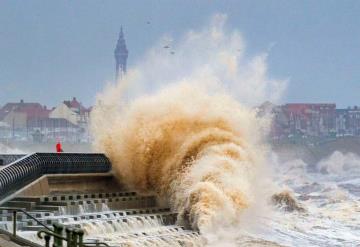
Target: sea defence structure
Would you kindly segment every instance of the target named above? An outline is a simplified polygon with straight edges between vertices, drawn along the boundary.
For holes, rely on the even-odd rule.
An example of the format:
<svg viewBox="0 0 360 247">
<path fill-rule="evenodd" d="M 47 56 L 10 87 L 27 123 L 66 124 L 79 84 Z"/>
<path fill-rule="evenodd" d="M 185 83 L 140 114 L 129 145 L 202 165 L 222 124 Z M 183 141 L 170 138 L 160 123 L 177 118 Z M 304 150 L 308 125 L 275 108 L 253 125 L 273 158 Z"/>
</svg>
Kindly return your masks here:
<svg viewBox="0 0 360 247">
<path fill-rule="evenodd" d="M 28 155 L 10 155 L 0 156 L 4 160 L 0 166 L 0 247 L 7 247 L 28 246 L 32 247 L 49 246 L 67 246 L 71 247 L 82 246 L 201 246 L 201 238 L 198 233 L 176 224 L 177 213 L 170 211 L 169 207 L 158 202 L 158 198 L 152 194 L 144 195 L 132 190 L 128 190 L 118 181 L 114 178 L 111 172 L 111 162 L 104 154 L 96 153 L 36 153 Z"/>
</svg>

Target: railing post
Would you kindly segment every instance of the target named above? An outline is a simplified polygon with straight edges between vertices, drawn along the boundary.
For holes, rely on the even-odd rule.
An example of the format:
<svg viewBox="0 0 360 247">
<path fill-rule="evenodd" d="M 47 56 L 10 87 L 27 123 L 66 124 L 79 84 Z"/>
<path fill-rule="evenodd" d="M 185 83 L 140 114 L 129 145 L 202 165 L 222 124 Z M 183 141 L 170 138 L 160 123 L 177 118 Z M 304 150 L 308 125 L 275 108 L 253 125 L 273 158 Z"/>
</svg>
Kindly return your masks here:
<svg viewBox="0 0 360 247">
<path fill-rule="evenodd" d="M 66 233 L 67 243 L 67 247 L 77 247 L 77 238 L 76 233 L 74 229 L 69 227 L 69 228 L 66 227 L 65 229 Z"/>
<path fill-rule="evenodd" d="M 50 247 L 50 240 L 51 236 L 47 234 L 44 236 L 45 240 L 45 247 Z"/>
<path fill-rule="evenodd" d="M 17 218 L 16 220 L 17 216 L 17 211 L 15 210 L 13 210 L 13 236 L 16 237 L 16 236 L 17 224 L 16 226 L 17 222 Z"/>
<path fill-rule="evenodd" d="M 72 236 L 71 247 L 77 247 L 78 239 L 78 235 L 75 228 L 74 230 L 73 228 L 72 232 Z"/>
<path fill-rule="evenodd" d="M 80 229 L 78 229 L 77 228 L 76 233 L 78 236 L 78 245 L 79 247 L 83 247 L 83 241 L 84 231 Z"/>
<path fill-rule="evenodd" d="M 67 246 L 69 247 L 71 246 L 72 236 L 72 232 L 67 226 L 65 229 L 67 242 Z"/>
<path fill-rule="evenodd" d="M 62 234 L 63 230 L 63 226 L 62 225 L 58 223 L 54 223 L 53 225 L 54 229 L 54 233 L 61 236 L 64 234 Z M 63 247 L 63 243 L 62 239 L 55 236 L 54 237 L 54 242 L 53 246 L 56 247 Z"/>
</svg>

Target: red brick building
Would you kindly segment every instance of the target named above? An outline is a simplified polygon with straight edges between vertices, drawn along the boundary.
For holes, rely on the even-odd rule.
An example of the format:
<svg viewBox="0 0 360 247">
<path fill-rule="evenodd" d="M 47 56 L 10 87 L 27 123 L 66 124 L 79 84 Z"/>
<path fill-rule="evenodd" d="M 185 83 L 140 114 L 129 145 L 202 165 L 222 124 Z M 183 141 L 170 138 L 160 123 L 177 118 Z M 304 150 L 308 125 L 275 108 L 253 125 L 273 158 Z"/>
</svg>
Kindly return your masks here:
<svg viewBox="0 0 360 247">
<path fill-rule="evenodd" d="M 25 103 L 22 99 L 20 102 L 12 103 L 8 103 L 0 109 L 0 121 L 4 122 L 10 126 L 12 130 L 24 130 L 27 128 L 28 122 L 31 119 L 44 118 L 48 118 L 51 111 L 44 106 L 38 103 Z"/>
<path fill-rule="evenodd" d="M 334 135 L 336 131 L 336 104 L 287 104 L 282 107 L 284 112 L 287 117 L 288 121 L 289 132 L 292 134 L 297 134 L 309 136 L 327 136 Z"/>
</svg>

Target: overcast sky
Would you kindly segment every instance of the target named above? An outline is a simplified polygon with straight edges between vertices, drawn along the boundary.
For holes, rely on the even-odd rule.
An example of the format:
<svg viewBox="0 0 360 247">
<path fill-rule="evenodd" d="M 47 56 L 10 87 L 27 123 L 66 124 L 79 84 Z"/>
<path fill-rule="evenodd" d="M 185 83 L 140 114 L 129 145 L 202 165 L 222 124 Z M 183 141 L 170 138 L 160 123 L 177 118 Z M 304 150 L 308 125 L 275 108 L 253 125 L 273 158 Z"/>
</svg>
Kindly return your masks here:
<svg viewBox="0 0 360 247">
<path fill-rule="evenodd" d="M 268 59 L 269 75 L 274 78 L 289 79 L 287 92 L 281 102 L 334 102 L 343 107 L 360 103 L 360 1 L 291 1 L 287 0 L 269 1 L 207 1 L 203 0 L 155 1 L 32 1 L 0 0 L 0 105 L 10 101 L 24 101 L 40 102 L 49 106 L 57 105 L 61 101 L 75 96 L 86 105 L 92 104 L 96 93 L 104 86 L 105 82 L 114 79 L 114 63 L 113 52 L 120 26 L 123 25 L 129 52 L 129 67 L 135 64 L 152 45 L 164 34 L 172 35 L 175 39 L 190 29 L 195 29 L 204 25 L 214 13 L 223 13 L 228 15 L 228 28 L 240 30 L 245 40 L 248 54 L 255 54 L 270 50 Z"/>
</svg>

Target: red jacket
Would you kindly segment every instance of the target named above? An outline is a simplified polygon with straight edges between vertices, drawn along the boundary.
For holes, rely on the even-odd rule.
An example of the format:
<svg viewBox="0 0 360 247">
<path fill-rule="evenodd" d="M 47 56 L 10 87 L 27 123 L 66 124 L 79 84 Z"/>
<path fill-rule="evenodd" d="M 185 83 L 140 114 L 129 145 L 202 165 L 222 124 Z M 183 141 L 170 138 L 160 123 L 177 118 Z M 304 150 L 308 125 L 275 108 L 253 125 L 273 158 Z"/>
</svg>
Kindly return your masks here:
<svg viewBox="0 0 360 247">
<path fill-rule="evenodd" d="M 61 143 L 59 141 L 56 145 L 56 152 L 59 153 L 63 152 Z"/>
</svg>

